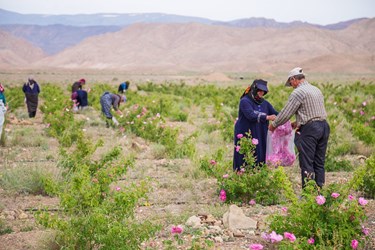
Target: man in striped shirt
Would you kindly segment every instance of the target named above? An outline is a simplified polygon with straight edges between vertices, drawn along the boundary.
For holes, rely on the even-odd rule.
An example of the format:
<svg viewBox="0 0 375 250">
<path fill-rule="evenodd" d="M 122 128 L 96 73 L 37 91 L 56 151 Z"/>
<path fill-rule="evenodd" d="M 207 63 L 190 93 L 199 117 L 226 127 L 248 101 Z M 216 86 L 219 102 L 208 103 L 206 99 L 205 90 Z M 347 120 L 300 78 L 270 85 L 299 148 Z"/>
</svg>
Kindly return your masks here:
<svg viewBox="0 0 375 250">
<path fill-rule="evenodd" d="M 297 128 L 294 142 L 299 153 L 299 159 L 301 171 L 302 183 L 302 187 L 305 187 L 305 183 L 306 179 L 313 179 L 320 188 L 325 184 L 325 171 L 324 167 L 327 145 L 330 132 L 330 128 L 326 120 L 327 116 L 324 104 L 324 98 L 320 90 L 316 87 L 308 83 L 305 79 L 305 75 L 302 68 L 297 67 L 290 71 L 285 86 L 291 86 L 295 89 L 291 94 L 286 104 L 277 117 L 269 126 L 269 130 L 272 132 L 279 126 L 285 123 L 294 115 L 296 116 L 296 121 L 292 123 L 293 128 Z"/>
</svg>

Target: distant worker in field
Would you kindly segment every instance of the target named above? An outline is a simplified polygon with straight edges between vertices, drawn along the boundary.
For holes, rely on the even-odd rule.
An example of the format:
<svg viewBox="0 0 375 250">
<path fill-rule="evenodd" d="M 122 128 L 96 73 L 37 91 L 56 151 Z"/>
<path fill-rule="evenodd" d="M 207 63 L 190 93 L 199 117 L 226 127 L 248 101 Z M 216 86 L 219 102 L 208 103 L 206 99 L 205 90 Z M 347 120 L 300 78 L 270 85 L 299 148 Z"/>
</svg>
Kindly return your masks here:
<svg viewBox="0 0 375 250">
<path fill-rule="evenodd" d="M 121 83 L 118 88 L 118 92 L 121 93 L 125 93 L 128 88 L 129 88 L 130 82 L 128 81 L 124 81 L 126 82 Z"/>
<path fill-rule="evenodd" d="M 107 120 L 111 119 L 116 126 L 120 125 L 116 118 L 112 115 L 111 110 L 112 106 L 118 115 L 122 115 L 122 113 L 119 109 L 119 108 L 121 102 L 125 103 L 127 98 L 123 95 L 115 94 L 109 92 L 105 92 L 101 97 L 100 99 L 101 109 L 102 107 L 102 112 L 105 116 L 107 118 L 106 123 L 108 128 L 109 126 L 109 121 Z"/>
<path fill-rule="evenodd" d="M 298 67 L 290 70 L 285 86 L 290 86 L 294 88 L 286 104 L 277 117 L 269 126 L 269 130 L 272 132 L 279 126 L 285 123 L 294 115 L 296 116 L 296 121 L 292 123 L 292 127 L 296 129 L 294 142 L 299 154 L 299 161 L 301 170 L 302 184 L 302 188 L 304 188 L 306 179 L 313 179 L 320 188 L 325 184 L 325 157 L 330 131 L 330 127 L 326 120 L 327 116 L 324 104 L 324 97 L 320 89 L 312 85 L 305 80 L 305 75 L 302 68 Z"/>
<path fill-rule="evenodd" d="M 73 102 L 73 106 L 74 106 L 73 110 L 76 111 L 79 109 L 83 109 L 88 106 L 88 92 L 90 91 L 83 90 L 83 86 L 84 86 L 86 82 L 85 79 L 81 79 L 78 81 L 73 83 L 72 88 L 72 93 L 71 98 Z"/>
<path fill-rule="evenodd" d="M 252 85 L 245 90 L 240 99 L 238 115 L 238 119 L 235 124 L 234 133 L 234 145 L 233 170 L 238 171 L 243 167 L 245 167 L 244 155 L 239 152 L 238 143 L 242 137 L 247 136 L 247 134 L 250 131 L 253 142 L 256 146 L 254 155 L 256 159 L 257 164 L 265 163 L 266 157 L 266 147 L 268 128 L 269 121 L 275 119 L 278 113 L 269 102 L 264 99 L 264 95 L 268 93 L 267 81 L 261 79 L 257 79 L 253 81 Z"/>
<path fill-rule="evenodd" d="M 31 75 L 28 79 L 29 80 L 25 83 L 24 84 L 22 89 L 25 94 L 25 101 L 27 106 L 29 117 L 32 118 L 36 116 L 37 109 L 38 105 L 38 97 L 40 92 L 40 88 L 38 84 L 33 78 Z"/>
<path fill-rule="evenodd" d="M 4 86 L 0 83 L 0 140 L 1 142 L 3 127 L 5 120 L 5 114 L 8 108 L 8 107 L 5 96 L 4 91 L 5 90 Z"/>
</svg>

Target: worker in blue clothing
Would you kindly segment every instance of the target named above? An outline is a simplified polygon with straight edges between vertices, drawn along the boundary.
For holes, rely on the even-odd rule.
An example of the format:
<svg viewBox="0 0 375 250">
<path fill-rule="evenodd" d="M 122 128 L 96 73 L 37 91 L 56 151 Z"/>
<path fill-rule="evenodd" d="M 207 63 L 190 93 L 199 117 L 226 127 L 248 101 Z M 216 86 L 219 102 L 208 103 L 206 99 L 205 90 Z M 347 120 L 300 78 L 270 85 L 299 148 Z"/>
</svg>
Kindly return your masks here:
<svg viewBox="0 0 375 250">
<path fill-rule="evenodd" d="M 129 81 L 124 81 L 126 82 L 121 83 L 118 88 L 118 92 L 121 93 L 125 93 L 126 91 L 127 90 L 128 90 L 130 83 Z"/>
<path fill-rule="evenodd" d="M 275 120 L 278 113 L 268 101 L 263 98 L 268 92 L 267 81 L 260 79 L 256 79 L 244 92 L 241 97 L 239 105 L 238 119 L 235 124 L 234 133 L 234 147 L 233 168 L 236 172 L 245 166 L 244 155 L 239 153 L 236 149 L 237 143 L 240 139 L 237 135 L 242 134 L 244 137 L 250 131 L 252 138 L 257 139 L 258 143 L 254 153 L 256 164 L 264 163 L 266 158 L 266 146 L 269 121 Z"/>
</svg>

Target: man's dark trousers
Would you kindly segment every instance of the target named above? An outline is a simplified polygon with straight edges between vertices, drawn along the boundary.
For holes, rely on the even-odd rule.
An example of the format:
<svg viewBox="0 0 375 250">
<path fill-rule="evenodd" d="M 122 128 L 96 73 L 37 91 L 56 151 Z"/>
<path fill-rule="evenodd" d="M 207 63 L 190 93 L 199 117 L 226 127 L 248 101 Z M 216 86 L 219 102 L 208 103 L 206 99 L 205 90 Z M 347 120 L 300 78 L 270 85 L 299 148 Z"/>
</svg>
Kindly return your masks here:
<svg viewBox="0 0 375 250">
<path fill-rule="evenodd" d="M 301 126 L 296 132 L 295 139 L 295 144 L 299 153 L 299 160 L 301 171 L 302 183 L 302 187 L 305 187 L 305 179 L 313 179 L 319 187 L 323 186 L 325 182 L 325 168 L 324 170 L 325 156 L 330 132 L 330 128 L 327 122 L 325 120 L 321 121 L 311 121 L 306 124 Z"/>
</svg>

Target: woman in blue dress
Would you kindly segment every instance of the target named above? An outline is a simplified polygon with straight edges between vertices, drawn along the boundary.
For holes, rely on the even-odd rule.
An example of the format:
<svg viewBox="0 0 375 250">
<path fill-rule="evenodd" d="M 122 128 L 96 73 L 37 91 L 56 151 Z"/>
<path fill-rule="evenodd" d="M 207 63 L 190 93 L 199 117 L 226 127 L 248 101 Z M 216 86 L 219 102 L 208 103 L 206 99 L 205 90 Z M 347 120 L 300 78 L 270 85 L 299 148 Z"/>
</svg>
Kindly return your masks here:
<svg viewBox="0 0 375 250">
<path fill-rule="evenodd" d="M 236 136 L 241 133 L 244 137 L 250 130 L 251 137 L 259 140 L 254 153 L 256 164 L 260 164 L 265 162 L 266 154 L 266 146 L 268 127 L 269 121 L 275 119 L 278 113 L 268 101 L 263 98 L 268 92 L 267 81 L 260 79 L 256 79 L 251 86 L 246 89 L 242 95 L 240 100 L 239 107 L 238 119 L 235 124 L 234 133 L 234 147 L 233 168 L 236 172 L 245 166 L 244 155 L 239 153 L 236 149 L 237 143 L 240 139 Z"/>
</svg>

